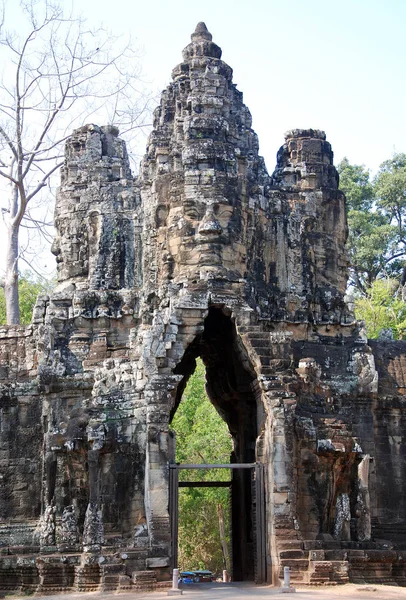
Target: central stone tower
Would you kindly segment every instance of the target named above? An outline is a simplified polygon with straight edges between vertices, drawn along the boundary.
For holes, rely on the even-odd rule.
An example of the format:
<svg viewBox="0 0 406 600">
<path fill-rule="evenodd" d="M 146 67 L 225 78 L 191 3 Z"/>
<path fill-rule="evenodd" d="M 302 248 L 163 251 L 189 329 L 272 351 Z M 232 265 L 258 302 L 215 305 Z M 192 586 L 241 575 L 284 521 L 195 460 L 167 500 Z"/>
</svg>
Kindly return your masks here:
<svg viewBox="0 0 406 600">
<path fill-rule="evenodd" d="M 278 154 L 278 165 L 273 177 L 269 177 L 262 158 L 258 154 L 258 139 L 251 127 L 251 116 L 232 80 L 232 69 L 221 60 L 221 49 L 214 43 L 205 25 L 200 23 L 183 53 L 184 61 L 173 70 L 173 82 L 164 93 L 155 115 L 154 127 L 141 168 L 140 184 L 144 210 L 143 221 L 148 232 L 156 231 L 156 242 L 144 256 L 144 289 L 150 285 L 152 291 L 163 284 L 170 295 L 194 291 L 223 293 L 235 299 L 243 300 L 262 317 L 319 321 L 340 321 L 345 308 L 342 299 L 346 283 L 346 267 L 345 252 L 346 230 L 343 194 L 337 190 L 338 178 L 332 163 L 331 148 L 321 131 L 299 130 L 288 133 L 285 145 Z"/>
</svg>

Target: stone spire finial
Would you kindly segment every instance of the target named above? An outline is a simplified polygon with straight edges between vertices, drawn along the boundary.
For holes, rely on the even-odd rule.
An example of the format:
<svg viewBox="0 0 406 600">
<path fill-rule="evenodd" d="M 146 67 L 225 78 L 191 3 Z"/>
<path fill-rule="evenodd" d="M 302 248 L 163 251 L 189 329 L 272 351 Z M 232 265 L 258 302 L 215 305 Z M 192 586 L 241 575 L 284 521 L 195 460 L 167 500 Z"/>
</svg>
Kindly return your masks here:
<svg viewBox="0 0 406 600">
<path fill-rule="evenodd" d="M 212 35 L 208 30 L 204 22 L 199 22 L 191 36 L 191 43 L 184 49 L 182 54 L 185 61 L 195 58 L 208 57 L 220 59 L 222 53 L 221 48 L 212 41 Z"/>
<path fill-rule="evenodd" d="M 212 36 L 208 30 L 206 24 L 203 22 L 199 22 L 196 27 L 194 33 L 192 33 L 191 38 L 192 41 L 197 41 L 203 39 L 209 40 L 210 41 L 212 40 Z"/>
</svg>

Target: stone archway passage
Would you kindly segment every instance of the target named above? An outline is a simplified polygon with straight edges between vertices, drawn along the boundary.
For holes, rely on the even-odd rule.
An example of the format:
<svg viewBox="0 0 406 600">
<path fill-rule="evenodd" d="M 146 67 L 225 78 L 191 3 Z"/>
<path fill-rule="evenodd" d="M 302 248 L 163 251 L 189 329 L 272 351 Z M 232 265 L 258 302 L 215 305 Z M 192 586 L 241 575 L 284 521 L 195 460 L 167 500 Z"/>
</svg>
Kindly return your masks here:
<svg viewBox="0 0 406 600">
<path fill-rule="evenodd" d="M 264 575 L 259 575 L 256 557 L 258 550 L 256 543 L 258 537 L 255 524 L 257 517 L 254 507 L 256 494 L 253 473 L 253 466 L 262 460 L 258 446 L 258 435 L 265 417 L 261 398 L 256 393 L 256 376 L 243 343 L 238 334 L 229 310 L 221 305 L 214 305 L 209 307 L 202 330 L 188 347 L 174 372 L 183 377 L 178 386 L 170 418 L 174 415 L 181 400 L 187 382 L 195 368 L 197 356 L 201 358 L 206 368 L 206 391 L 210 400 L 227 425 L 233 440 L 233 449 L 229 464 L 222 468 L 232 468 L 232 484 L 230 488 L 232 543 L 231 549 L 234 581 L 254 581 L 258 576 L 262 580 Z"/>
<path fill-rule="evenodd" d="M 253 580 L 258 584 L 266 582 L 266 538 L 265 505 L 264 470 L 262 463 L 206 464 L 187 464 L 169 463 L 169 508 L 171 528 L 171 546 L 172 568 L 176 568 L 178 560 L 178 522 L 179 518 L 178 501 L 178 491 L 180 486 L 187 487 L 230 487 L 232 503 L 231 528 L 232 538 L 232 558 L 233 580 L 238 581 L 246 581 Z M 229 469 L 234 473 L 244 473 L 250 475 L 251 489 L 251 499 L 250 516 L 252 539 L 252 543 L 248 542 L 247 537 L 241 534 L 241 527 L 236 525 L 240 512 L 238 508 L 238 496 L 234 493 L 236 478 L 234 477 L 229 481 L 184 482 L 180 484 L 178 478 L 179 470 L 184 469 Z M 252 565 L 252 569 L 244 569 L 245 564 Z"/>
</svg>

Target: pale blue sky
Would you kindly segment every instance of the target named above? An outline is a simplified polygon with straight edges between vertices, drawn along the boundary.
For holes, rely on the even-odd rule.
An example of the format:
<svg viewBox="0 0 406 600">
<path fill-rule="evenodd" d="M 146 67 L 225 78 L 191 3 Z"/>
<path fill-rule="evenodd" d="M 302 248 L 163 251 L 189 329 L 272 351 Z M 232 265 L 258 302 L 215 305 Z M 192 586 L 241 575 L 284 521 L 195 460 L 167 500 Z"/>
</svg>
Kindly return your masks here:
<svg viewBox="0 0 406 600">
<path fill-rule="evenodd" d="M 159 91 L 169 83 L 172 68 L 181 61 L 181 50 L 189 43 L 190 35 L 198 21 L 205 21 L 215 42 L 223 48 L 223 58 L 234 70 L 234 78 L 253 116 L 253 126 L 259 136 L 260 148 L 269 170 L 273 170 L 276 152 L 283 141 L 284 131 L 295 127 L 324 129 L 334 149 L 337 162 L 345 155 L 353 162 L 364 163 L 374 171 L 394 151 L 406 151 L 406 122 L 404 116 L 406 101 L 406 0 L 188 0 L 156 1 L 122 0 L 81 0 L 80 8 L 89 18 L 104 21 L 116 32 L 130 32 L 144 50 L 142 61 L 146 78 Z"/>
</svg>

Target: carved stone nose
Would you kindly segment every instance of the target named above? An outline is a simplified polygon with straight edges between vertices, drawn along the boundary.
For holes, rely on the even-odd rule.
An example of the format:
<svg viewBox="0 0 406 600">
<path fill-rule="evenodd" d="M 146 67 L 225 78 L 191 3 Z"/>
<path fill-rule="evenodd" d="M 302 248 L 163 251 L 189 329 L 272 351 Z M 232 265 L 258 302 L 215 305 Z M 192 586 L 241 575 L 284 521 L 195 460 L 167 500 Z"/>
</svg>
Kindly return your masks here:
<svg viewBox="0 0 406 600">
<path fill-rule="evenodd" d="M 60 248 L 59 239 L 58 241 L 55 237 L 51 246 L 51 253 L 56 256 L 58 256 L 60 253 Z"/>
<path fill-rule="evenodd" d="M 221 226 L 212 213 L 206 214 L 198 228 L 198 233 L 202 235 L 220 235 L 223 231 Z"/>
</svg>

